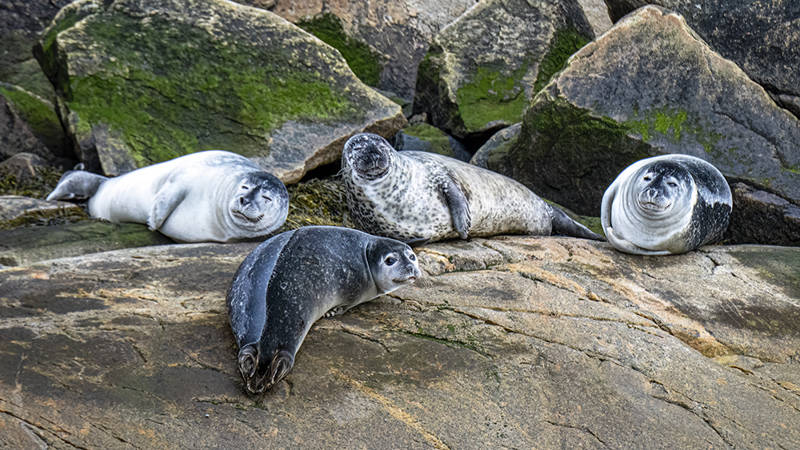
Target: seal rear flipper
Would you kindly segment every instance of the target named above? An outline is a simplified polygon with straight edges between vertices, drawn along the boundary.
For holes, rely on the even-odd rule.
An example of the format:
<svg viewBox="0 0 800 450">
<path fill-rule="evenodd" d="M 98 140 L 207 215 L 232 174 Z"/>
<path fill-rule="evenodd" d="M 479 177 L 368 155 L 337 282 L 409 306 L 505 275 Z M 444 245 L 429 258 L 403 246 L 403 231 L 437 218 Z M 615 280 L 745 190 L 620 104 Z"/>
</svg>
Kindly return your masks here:
<svg viewBox="0 0 800 450">
<path fill-rule="evenodd" d="M 471 215 L 469 209 L 469 203 L 462 189 L 449 177 L 447 177 L 441 188 L 445 196 L 446 202 L 450 211 L 453 226 L 455 230 L 459 235 L 461 239 L 468 239 L 468 231 L 471 225 Z"/>
<path fill-rule="evenodd" d="M 564 211 L 559 208 L 552 206 L 550 206 L 552 213 L 552 234 L 556 234 L 576 237 L 601 241 L 605 240 L 603 237 L 593 232 L 583 225 L 570 218 Z"/>
<path fill-rule="evenodd" d="M 238 354 L 238 367 L 241 375 L 246 383 L 250 379 L 254 376 L 258 365 L 258 351 L 257 346 L 254 342 L 246 345 L 241 348 Z"/>
<path fill-rule="evenodd" d="M 68 171 L 63 174 L 54 190 L 46 197 L 46 201 L 57 200 L 84 200 L 93 196 L 97 191 L 102 183 L 109 178 L 82 170 L 84 165 L 81 163 L 76 166 L 75 170 Z"/>
<path fill-rule="evenodd" d="M 178 183 L 167 183 L 158 191 L 147 219 L 147 224 L 149 229 L 154 231 L 160 229 L 167 219 L 177 206 L 186 196 L 186 189 L 182 187 L 178 187 Z"/>
</svg>

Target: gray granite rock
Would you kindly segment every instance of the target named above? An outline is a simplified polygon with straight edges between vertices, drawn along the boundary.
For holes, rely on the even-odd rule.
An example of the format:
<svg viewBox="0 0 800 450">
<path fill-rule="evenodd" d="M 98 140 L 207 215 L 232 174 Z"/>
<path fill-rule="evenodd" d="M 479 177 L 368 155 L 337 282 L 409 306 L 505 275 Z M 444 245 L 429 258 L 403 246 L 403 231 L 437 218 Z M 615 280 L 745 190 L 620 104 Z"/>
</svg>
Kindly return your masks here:
<svg viewBox="0 0 800 450">
<path fill-rule="evenodd" d="M 341 0 L 333 2 L 318 0 L 299 1 L 293 0 L 238 0 L 242 3 L 265 8 L 301 26 L 339 50 L 362 81 L 372 86 L 395 93 L 402 99 L 413 100 L 417 69 L 434 35 L 476 3 L 476 0 L 415 0 L 407 1 L 385 0 Z"/>
<path fill-rule="evenodd" d="M 800 118 L 800 71 L 796 69 L 800 64 L 800 10 L 797 2 L 785 1 L 754 2 L 750 0 L 608 0 L 609 9 L 615 20 L 645 4 L 654 4 L 682 14 L 690 26 L 717 52 L 736 63 L 752 79 L 764 87 L 776 101 Z"/>
<path fill-rule="evenodd" d="M 414 109 L 415 113 L 426 112 L 434 125 L 458 138 L 478 138 L 520 121 L 531 99 L 562 66 L 569 56 L 595 36 L 595 29 L 589 23 L 581 4 L 573 0 L 547 1 L 501 0 L 488 0 L 478 4 L 445 28 L 434 38 L 429 51 L 419 68 Z"/>
<path fill-rule="evenodd" d="M 508 155 L 509 150 L 519 136 L 521 129 L 521 121 L 503 129 L 494 134 L 488 141 L 477 150 L 469 163 L 501 173 L 507 174 L 512 172 L 512 168 L 509 166 Z"/>
</svg>

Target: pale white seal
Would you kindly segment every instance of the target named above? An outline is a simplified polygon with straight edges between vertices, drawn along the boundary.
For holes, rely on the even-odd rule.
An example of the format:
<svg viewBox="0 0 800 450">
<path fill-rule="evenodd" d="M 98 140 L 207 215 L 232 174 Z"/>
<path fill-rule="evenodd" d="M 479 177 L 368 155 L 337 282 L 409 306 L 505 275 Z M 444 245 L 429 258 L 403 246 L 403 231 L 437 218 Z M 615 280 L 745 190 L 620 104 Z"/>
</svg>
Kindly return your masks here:
<svg viewBox="0 0 800 450">
<path fill-rule="evenodd" d="M 727 228 L 732 208 L 732 197 L 730 187 L 722 174 L 711 164 L 699 158 L 687 155 L 671 154 L 644 159 L 632 164 L 621 173 L 604 193 L 601 209 L 601 221 L 608 240 L 616 249 L 628 253 L 644 255 L 662 255 L 683 253 L 719 239 Z"/>
<path fill-rule="evenodd" d="M 188 242 L 211 241 L 225 242 L 268 235 L 283 224 L 288 214 L 288 193 L 282 182 L 245 157 L 234 153 L 215 150 L 194 153 L 136 170 L 120 176 L 102 180 L 89 200 L 88 207 L 90 216 L 116 222 L 146 223 L 148 227 L 176 240 Z M 64 176 L 48 199 L 74 198 L 74 193 L 69 188 L 79 180 L 83 196 L 88 181 L 98 180 L 86 172 L 76 171 Z"/>
</svg>

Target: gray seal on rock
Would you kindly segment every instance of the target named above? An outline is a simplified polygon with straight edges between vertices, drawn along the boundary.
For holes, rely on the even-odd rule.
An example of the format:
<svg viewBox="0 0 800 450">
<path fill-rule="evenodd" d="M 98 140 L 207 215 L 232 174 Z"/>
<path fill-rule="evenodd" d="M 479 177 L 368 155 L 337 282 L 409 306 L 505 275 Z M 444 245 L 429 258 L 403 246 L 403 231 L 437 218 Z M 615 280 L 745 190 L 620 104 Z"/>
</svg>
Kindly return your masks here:
<svg viewBox="0 0 800 450">
<path fill-rule="evenodd" d="M 257 394 L 269 389 L 286 376 L 293 366 L 296 353 L 313 323 L 322 317 L 341 313 L 353 307 L 415 281 L 421 274 L 414 252 L 408 245 L 392 239 L 377 237 L 353 229 L 325 226 L 308 226 L 278 234 L 256 247 L 244 260 L 235 274 L 227 295 L 230 324 L 238 346 L 238 368 L 248 393 Z"/>
<path fill-rule="evenodd" d="M 156 230 L 173 239 L 186 242 L 215 241 L 222 242 L 264 236 L 279 228 L 286 221 L 289 200 L 288 191 L 280 180 L 262 169 L 246 157 L 226 151 L 213 150 L 194 153 L 135 170 L 126 174 L 107 179 L 84 171 L 73 171 L 65 175 L 47 199 L 69 199 L 90 194 L 88 208 L 90 216 L 116 222 L 146 223 L 151 230 Z"/>
<path fill-rule="evenodd" d="M 623 252 L 642 255 L 663 255 L 684 253 L 721 238 L 728 225 L 732 208 L 732 197 L 729 185 L 718 169 L 702 159 L 688 155 L 670 154 L 643 159 L 624 169 L 604 193 L 601 209 L 601 221 L 608 240 L 615 248 Z"/>
<path fill-rule="evenodd" d="M 501 234 L 523 234 L 540 235 L 561 234 L 598 240 L 602 238 L 566 215 L 564 211 L 547 203 L 519 182 L 494 172 L 441 155 L 414 151 L 397 152 L 386 140 L 376 134 L 362 133 L 349 138 L 344 147 L 342 158 L 342 173 L 346 189 L 348 208 L 352 219 L 359 228 L 367 232 L 408 242 L 440 240 L 459 237 L 491 236 Z"/>
</svg>

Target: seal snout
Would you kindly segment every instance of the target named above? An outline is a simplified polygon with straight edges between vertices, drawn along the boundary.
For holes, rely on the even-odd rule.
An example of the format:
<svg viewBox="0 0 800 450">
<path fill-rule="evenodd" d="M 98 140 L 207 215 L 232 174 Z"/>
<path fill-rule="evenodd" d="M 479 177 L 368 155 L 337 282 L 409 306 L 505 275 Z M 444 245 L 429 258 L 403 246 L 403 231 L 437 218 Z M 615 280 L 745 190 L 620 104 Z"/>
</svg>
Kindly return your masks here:
<svg viewBox="0 0 800 450">
<path fill-rule="evenodd" d="M 343 153 L 344 153 L 347 161 L 359 176 L 372 180 L 382 177 L 387 173 L 392 164 L 391 155 L 394 150 L 391 146 L 385 139 L 378 135 L 367 133 L 361 133 L 350 138 L 345 145 Z"/>
</svg>

